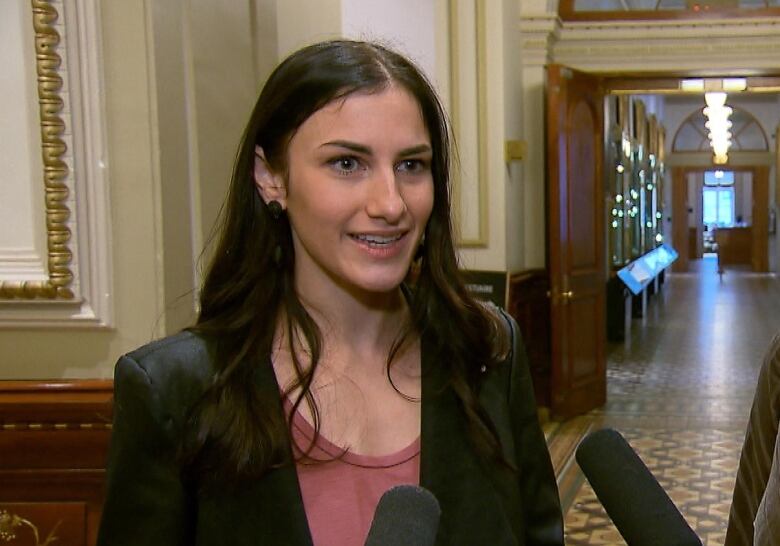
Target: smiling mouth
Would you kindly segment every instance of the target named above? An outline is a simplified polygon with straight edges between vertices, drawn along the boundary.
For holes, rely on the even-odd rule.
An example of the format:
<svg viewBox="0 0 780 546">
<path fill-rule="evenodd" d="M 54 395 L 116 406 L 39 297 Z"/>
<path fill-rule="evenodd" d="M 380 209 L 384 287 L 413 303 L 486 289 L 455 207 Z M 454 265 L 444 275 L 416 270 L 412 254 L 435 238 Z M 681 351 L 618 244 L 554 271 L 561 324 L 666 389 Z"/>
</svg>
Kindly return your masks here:
<svg viewBox="0 0 780 546">
<path fill-rule="evenodd" d="M 371 247 L 380 248 L 393 244 L 403 238 L 405 234 L 401 234 L 390 236 L 369 235 L 357 234 L 351 234 L 350 237 Z"/>
</svg>

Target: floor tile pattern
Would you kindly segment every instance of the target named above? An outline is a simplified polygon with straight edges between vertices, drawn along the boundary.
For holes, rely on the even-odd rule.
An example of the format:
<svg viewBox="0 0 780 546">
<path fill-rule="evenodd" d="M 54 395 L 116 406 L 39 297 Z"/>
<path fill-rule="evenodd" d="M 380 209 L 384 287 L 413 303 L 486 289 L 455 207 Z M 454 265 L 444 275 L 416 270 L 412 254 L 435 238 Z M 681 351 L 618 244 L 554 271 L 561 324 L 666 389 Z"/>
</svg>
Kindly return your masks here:
<svg viewBox="0 0 780 546">
<path fill-rule="evenodd" d="M 658 429 L 625 428 L 621 432 L 640 456 L 691 526 L 706 544 L 723 544 L 725 527 L 734 484 L 734 479 L 743 433 L 735 430 L 713 430 L 693 431 Z M 567 544 L 574 545 L 605 544 L 624 544 L 589 485 L 584 480 L 566 516 Z"/>
<path fill-rule="evenodd" d="M 780 326 L 780 281 L 775 276 L 729 271 L 719 279 L 712 259 L 694 263 L 697 270 L 687 274 L 669 275 L 661 293 L 652 297 L 645 318 L 635 319 L 625 342 L 608 347 L 608 402 L 603 408 L 563 423 L 548 423 L 545 429 L 559 484 L 564 515 L 567 545 L 624 544 L 572 457 L 578 441 L 590 430 L 607 426 L 618 429 L 633 446 L 706 545 L 722 545 L 739 454 L 763 352 Z"/>
</svg>

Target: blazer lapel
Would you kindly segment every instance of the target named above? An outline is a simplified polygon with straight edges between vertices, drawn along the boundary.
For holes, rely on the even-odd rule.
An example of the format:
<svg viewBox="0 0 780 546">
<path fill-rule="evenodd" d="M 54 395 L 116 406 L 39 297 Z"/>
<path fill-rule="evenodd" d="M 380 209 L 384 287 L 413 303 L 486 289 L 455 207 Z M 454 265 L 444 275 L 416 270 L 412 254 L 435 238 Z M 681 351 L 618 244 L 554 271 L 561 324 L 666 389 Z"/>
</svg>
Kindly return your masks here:
<svg viewBox="0 0 780 546">
<path fill-rule="evenodd" d="M 452 389 L 447 386 L 448 380 L 442 366 L 435 361 L 436 355 L 431 354 L 423 339 L 422 362 L 422 400 L 420 485 L 431 491 L 439 502 L 442 512 L 436 544 L 458 545 L 489 544 L 493 546 L 518 544 L 507 515 L 507 509 L 498 491 L 503 488 L 496 481 L 498 477 L 496 473 L 487 471 L 484 462 L 477 456 L 468 436 L 466 418 Z"/>
<path fill-rule="evenodd" d="M 259 544 L 283 544 L 291 546 L 309 546 L 313 544 L 303 503 L 295 465 L 290 454 L 289 460 L 281 467 L 271 471 L 261 479 L 242 488 L 239 494 L 232 493 L 211 499 L 215 503 L 213 514 L 225 520 L 220 522 L 211 522 L 222 528 L 224 533 L 222 543 L 254 545 Z M 259 367 L 255 374 L 255 383 L 261 396 L 268 400 L 279 399 L 278 410 L 283 416 L 283 410 L 279 389 L 270 361 L 266 361 L 266 365 Z M 234 537 L 230 541 L 224 537 Z"/>
</svg>

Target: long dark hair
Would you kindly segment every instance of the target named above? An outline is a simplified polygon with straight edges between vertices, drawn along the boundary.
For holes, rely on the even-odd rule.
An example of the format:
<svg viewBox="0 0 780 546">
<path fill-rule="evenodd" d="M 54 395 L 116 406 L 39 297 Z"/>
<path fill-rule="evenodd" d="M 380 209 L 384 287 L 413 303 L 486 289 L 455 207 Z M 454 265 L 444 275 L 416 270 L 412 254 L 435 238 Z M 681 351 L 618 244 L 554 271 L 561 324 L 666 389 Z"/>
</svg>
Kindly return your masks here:
<svg viewBox="0 0 780 546">
<path fill-rule="evenodd" d="M 388 354 L 388 373 L 393 357 L 409 334 L 423 335 L 450 386 L 460 401 L 475 445 L 483 453 L 501 460 L 497 433 L 477 399 L 482 366 L 493 366 L 507 349 L 503 326 L 467 293 L 458 271 L 450 214 L 450 135 L 445 113 L 431 84 L 411 61 L 381 45 L 358 41 L 338 40 L 315 44 L 295 52 L 274 70 L 261 92 L 244 133 L 235 162 L 229 193 L 222 211 L 219 240 L 201 291 L 199 319 L 191 330 L 214 341 L 217 368 L 212 383 L 191 415 L 192 437 L 183 457 L 196 476 L 212 475 L 227 480 L 257 476 L 290 460 L 290 425 L 279 410 L 279 399 L 258 393 L 252 378 L 259 366 L 268 366 L 277 321 L 285 319 L 288 332 L 301 331 L 312 361 L 304 364 L 294 360 L 298 381 L 287 392 L 300 388 L 294 409 L 305 399 L 317 419 L 316 407 L 309 389 L 322 349 L 321 333 L 297 296 L 293 283 L 294 257 L 290 225 L 285 216 L 274 220 L 257 192 L 253 178 L 256 145 L 263 149 L 268 165 L 274 172 L 287 173 L 287 146 L 303 121 L 331 101 L 358 92 L 377 92 L 392 84 L 403 87 L 417 99 L 431 140 L 434 189 L 433 209 L 425 231 L 425 243 L 420 265 L 409 293 L 410 321 Z M 273 256 L 281 248 L 281 261 Z"/>
</svg>

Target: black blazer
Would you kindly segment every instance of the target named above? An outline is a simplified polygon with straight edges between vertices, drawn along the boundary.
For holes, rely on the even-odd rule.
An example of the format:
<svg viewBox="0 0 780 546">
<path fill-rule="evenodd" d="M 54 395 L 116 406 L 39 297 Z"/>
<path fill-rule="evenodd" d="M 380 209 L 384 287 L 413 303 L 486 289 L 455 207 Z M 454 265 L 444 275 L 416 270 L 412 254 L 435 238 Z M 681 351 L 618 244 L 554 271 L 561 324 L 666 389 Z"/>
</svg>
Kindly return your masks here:
<svg viewBox="0 0 780 546">
<path fill-rule="evenodd" d="M 187 413 L 209 383 L 214 370 L 212 346 L 193 333 L 182 333 L 150 344 L 122 357 L 116 367 L 114 421 L 107 473 L 107 493 L 98 539 L 98 546 L 141 545 L 281 545 L 312 545 L 294 464 L 270 472 L 260 480 L 247 483 L 240 491 L 202 492 L 191 490 L 182 482 L 175 458 Z M 486 377 L 479 397 L 498 430 L 506 456 L 517 464 L 517 474 L 481 462 L 468 440 L 464 415 L 442 374 L 422 339 L 422 403 L 420 485 L 433 492 L 443 509 L 436 545 L 563 545 L 563 527 L 556 483 L 545 441 L 538 421 L 527 361 L 514 321 L 505 314 L 513 337 L 513 356 Z M 257 369 L 256 387 L 272 398 L 280 395 L 270 361 Z"/>
</svg>

